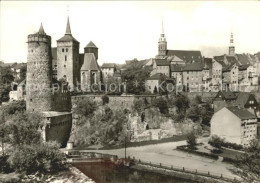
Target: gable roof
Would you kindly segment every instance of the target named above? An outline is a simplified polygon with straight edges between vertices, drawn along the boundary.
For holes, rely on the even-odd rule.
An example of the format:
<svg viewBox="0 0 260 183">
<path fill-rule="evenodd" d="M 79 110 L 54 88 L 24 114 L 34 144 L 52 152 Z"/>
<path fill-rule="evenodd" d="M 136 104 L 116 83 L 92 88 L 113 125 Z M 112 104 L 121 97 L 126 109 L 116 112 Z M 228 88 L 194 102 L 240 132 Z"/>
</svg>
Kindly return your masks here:
<svg viewBox="0 0 260 183">
<path fill-rule="evenodd" d="M 190 64 L 187 64 L 183 69 L 183 71 L 202 71 L 203 67 L 203 64 L 201 63 L 194 63 Z"/>
<path fill-rule="evenodd" d="M 104 64 L 100 67 L 105 68 L 112 68 L 116 67 L 116 64 L 114 63 L 102 63 Z"/>
<path fill-rule="evenodd" d="M 193 62 L 201 62 L 202 60 L 202 56 L 200 51 L 194 50 L 167 50 L 167 56 L 176 56 L 186 62 L 192 63 Z"/>
<path fill-rule="evenodd" d="M 153 75 L 146 80 L 159 80 L 168 79 L 170 78 L 165 75 L 161 73 L 157 73 Z"/>
<path fill-rule="evenodd" d="M 169 66 L 169 62 L 165 59 L 155 59 L 156 65 L 159 66 Z"/>
<path fill-rule="evenodd" d="M 97 63 L 94 53 L 85 53 L 84 56 L 84 62 L 81 68 L 81 70 L 89 70 L 89 71 L 91 70 L 100 71 L 100 69 Z"/>
<path fill-rule="evenodd" d="M 239 107 L 244 107 L 247 102 L 249 99 L 249 97 L 251 97 L 255 98 L 254 94 L 242 92 L 240 92 L 237 97 L 236 101 L 237 105 L 241 106 Z"/>
<path fill-rule="evenodd" d="M 243 54 L 236 54 L 236 56 L 238 60 L 242 65 L 246 65 L 251 63 L 251 59 L 249 55 Z"/>
<path fill-rule="evenodd" d="M 257 117 L 254 115 L 246 109 L 232 106 L 233 107 L 225 107 L 235 115 L 241 119 L 243 120 L 248 119 L 253 119 Z"/>
<path fill-rule="evenodd" d="M 171 64 L 171 72 L 181 72 L 183 70 L 184 66 L 176 64 Z"/>
<path fill-rule="evenodd" d="M 235 100 L 236 98 L 236 96 L 234 92 L 228 91 L 219 91 L 217 95 L 215 96 L 217 97 L 219 93 L 223 95 L 221 96 L 224 96 L 224 99 L 231 100 Z"/>
</svg>

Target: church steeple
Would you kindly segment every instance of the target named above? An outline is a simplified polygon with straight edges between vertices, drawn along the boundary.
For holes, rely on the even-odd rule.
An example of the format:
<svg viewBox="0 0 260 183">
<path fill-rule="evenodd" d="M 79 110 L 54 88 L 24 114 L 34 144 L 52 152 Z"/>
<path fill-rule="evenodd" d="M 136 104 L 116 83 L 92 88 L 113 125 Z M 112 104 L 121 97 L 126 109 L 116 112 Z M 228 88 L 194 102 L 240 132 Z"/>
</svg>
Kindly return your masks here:
<svg viewBox="0 0 260 183">
<path fill-rule="evenodd" d="M 71 31 L 69 19 L 69 15 L 67 18 L 67 22 L 66 31 L 65 35 L 71 35 Z"/>
<path fill-rule="evenodd" d="M 229 55 L 234 56 L 235 54 L 235 50 L 234 41 L 233 34 L 231 31 L 230 42 L 229 51 Z"/>
<path fill-rule="evenodd" d="M 167 52 L 166 54 L 167 50 L 167 43 L 164 32 L 163 20 L 162 23 L 162 30 L 158 43 L 158 55 L 161 56 L 166 56 Z"/>
</svg>

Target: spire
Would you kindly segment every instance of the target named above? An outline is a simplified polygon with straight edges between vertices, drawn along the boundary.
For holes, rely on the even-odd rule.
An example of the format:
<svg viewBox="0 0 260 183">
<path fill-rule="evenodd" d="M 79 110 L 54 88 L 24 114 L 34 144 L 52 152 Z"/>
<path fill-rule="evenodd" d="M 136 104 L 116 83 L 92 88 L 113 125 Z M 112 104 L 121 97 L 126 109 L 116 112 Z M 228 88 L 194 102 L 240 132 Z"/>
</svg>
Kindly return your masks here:
<svg viewBox="0 0 260 183">
<path fill-rule="evenodd" d="M 69 19 L 69 15 L 67 19 L 67 24 L 66 31 L 65 35 L 71 35 L 71 31 Z"/>
<path fill-rule="evenodd" d="M 164 29 L 163 22 L 163 18 L 162 20 L 162 34 L 164 34 Z"/>
<path fill-rule="evenodd" d="M 234 44 L 233 33 L 231 32 L 230 42 L 230 46 L 234 46 Z"/>
<path fill-rule="evenodd" d="M 38 34 L 40 34 L 45 35 L 46 33 L 44 31 L 42 23 L 41 22 L 40 30 L 39 28 Z"/>
</svg>

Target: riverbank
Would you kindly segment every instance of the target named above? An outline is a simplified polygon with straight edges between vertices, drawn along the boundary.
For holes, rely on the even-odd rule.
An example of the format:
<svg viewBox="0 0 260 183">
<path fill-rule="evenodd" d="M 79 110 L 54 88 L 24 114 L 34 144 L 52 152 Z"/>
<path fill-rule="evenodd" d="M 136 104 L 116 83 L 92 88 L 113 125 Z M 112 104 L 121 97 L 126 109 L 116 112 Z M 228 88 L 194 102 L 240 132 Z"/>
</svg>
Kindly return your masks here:
<svg viewBox="0 0 260 183">
<path fill-rule="evenodd" d="M 14 173 L 6 174 L 0 174 L 0 182 L 3 183 L 17 183 L 24 182 L 43 183 L 41 182 L 48 183 L 91 183 L 95 183 L 94 181 L 89 178 L 83 173 L 75 167 L 70 167 L 69 170 L 60 172 L 54 175 L 25 175 L 13 172 Z"/>
</svg>

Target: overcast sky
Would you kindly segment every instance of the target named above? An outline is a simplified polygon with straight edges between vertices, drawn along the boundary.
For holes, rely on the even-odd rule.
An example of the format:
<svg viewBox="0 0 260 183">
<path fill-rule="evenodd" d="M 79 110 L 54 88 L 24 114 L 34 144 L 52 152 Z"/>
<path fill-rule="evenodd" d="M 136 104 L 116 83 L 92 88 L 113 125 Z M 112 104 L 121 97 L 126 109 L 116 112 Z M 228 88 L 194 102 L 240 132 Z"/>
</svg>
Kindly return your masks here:
<svg viewBox="0 0 260 183">
<path fill-rule="evenodd" d="M 26 62 L 27 52 L 27 35 L 37 32 L 42 21 L 45 32 L 52 37 L 52 47 L 56 47 L 56 41 L 64 35 L 66 26 L 67 15 L 69 14 L 71 26 L 72 34 L 80 43 L 80 52 L 83 53 L 83 49 L 91 39 L 99 49 L 99 63 L 109 62 L 122 63 L 126 60 L 135 58 L 140 59 L 153 58 L 157 53 L 157 45 L 161 30 L 161 23 L 163 18 L 164 26 L 164 30 L 168 44 L 168 49 L 191 50 L 201 50 L 203 55 L 210 57 L 221 54 L 227 53 L 229 44 L 230 32 L 234 32 L 234 39 L 237 53 L 255 53 L 260 51 L 260 1 L 241 2 L 229 1 L 213 2 L 197 1 L 193 2 L 145 1 L 130 2 L 124 1 L 100 1 L 96 2 L 92 1 L 79 1 L 75 2 L 69 1 L 57 1 L 53 2 L 49 1 L 27 1 L 16 2 L 1 1 L 0 50 L 0 60 L 7 62 Z M 69 13 L 66 11 L 69 4 Z"/>
</svg>

